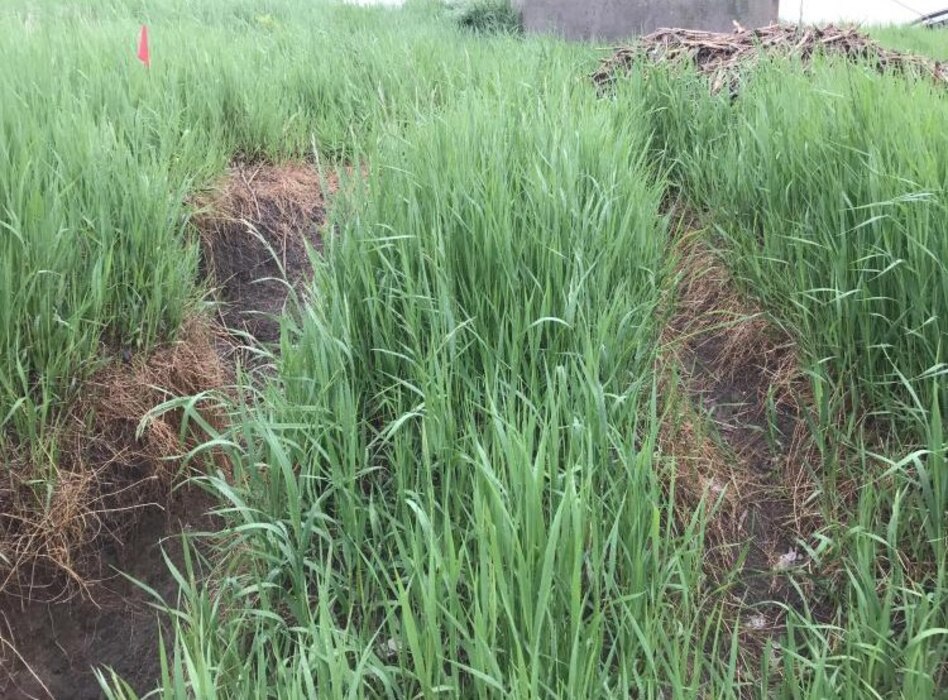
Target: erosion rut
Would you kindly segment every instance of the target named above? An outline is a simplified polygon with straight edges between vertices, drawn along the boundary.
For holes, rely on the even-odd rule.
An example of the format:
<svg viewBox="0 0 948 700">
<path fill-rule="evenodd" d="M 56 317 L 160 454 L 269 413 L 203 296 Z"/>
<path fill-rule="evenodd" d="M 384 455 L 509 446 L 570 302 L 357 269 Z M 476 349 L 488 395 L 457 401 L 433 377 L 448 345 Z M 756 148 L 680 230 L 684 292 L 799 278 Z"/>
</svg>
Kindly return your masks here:
<svg viewBox="0 0 948 700">
<path fill-rule="evenodd" d="M 743 650 L 755 658 L 766 641 L 774 642 L 782 628 L 785 609 L 802 605 L 800 593 L 806 585 L 791 585 L 791 576 L 805 574 L 811 565 L 801 545 L 813 531 L 817 518 L 811 508 L 814 490 L 807 465 L 810 456 L 806 422 L 807 390 L 796 361 L 796 350 L 789 337 L 739 293 L 724 264 L 695 232 L 680 242 L 680 262 L 675 308 L 663 338 L 665 374 L 676 377 L 687 436 L 682 440 L 682 428 L 666 440 L 678 462 L 682 481 L 693 505 L 703 498 L 720 499 L 711 521 L 707 567 L 714 577 L 738 571 L 728 593 L 733 625 L 740 625 Z"/>
<path fill-rule="evenodd" d="M 7 535 L 1 554 L 15 553 L 22 586 L 0 599 L 0 698 L 87 700 L 103 697 L 93 670 L 111 667 L 142 695 L 154 688 L 159 679 L 158 643 L 163 626 L 149 594 L 118 571 L 143 582 L 169 602 L 174 603 L 178 586 L 165 563 L 165 554 L 182 566 L 181 531 L 213 529 L 214 524 L 206 514 L 213 501 L 197 490 L 171 489 L 182 478 L 168 458 L 186 451 L 179 443 L 180 416 L 171 411 L 137 436 L 138 423 L 153 408 L 168 398 L 219 389 L 232 372 L 234 359 L 245 360 L 249 353 L 234 350 L 279 339 L 279 319 L 292 289 L 302 292 L 312 276 L 308 247 L 321 248 L 321 228 L 325 220 L 324 189 L 335 190 L 335 178 L 326 183 L 309 164 L 295 163 L 286 165 L 235 164 L 209 195 L 196 202 L 201 211 L 195 221 L 202 237 L 202 275 L 209 278 L 219 300 L 224 330 L 202 318 L 201 324 L 216 331 L 196 338 L 184 332 L 177 343 L 148 357 L 117 357 L 83 394 L 103 400 L 78 402 L 76 429 L 67 436 L 80 460 L 61 482 L 52 501 L 65 504 L 60 518 L 36 511 L 36 529 L 44 538 L 23 536 L 21 525 L 0 527 Z M 59 555 L 42 591 L 35 590 L 32 560 L 51 560 L 50 552 Z M 6 521 L 17 515 L 7 506 Z M 107 391 L 92 391 L 98 381 Z M 91 426 L 84 420 L 87 414 L 94 416 Z M 38 550 L 34 542 L 51 543 Z M 82 537 L 66 537 L 76 530 Z"/>
</svg>

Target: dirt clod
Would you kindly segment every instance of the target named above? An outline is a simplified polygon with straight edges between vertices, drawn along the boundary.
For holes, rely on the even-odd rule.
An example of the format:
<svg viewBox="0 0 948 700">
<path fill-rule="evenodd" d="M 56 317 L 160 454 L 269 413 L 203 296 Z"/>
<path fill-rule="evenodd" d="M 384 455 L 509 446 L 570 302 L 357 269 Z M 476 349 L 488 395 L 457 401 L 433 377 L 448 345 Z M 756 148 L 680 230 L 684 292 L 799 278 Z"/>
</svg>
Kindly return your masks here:
<svg viewBox="0 0 948 700">
<path fill-rule="evenodd" d="M 226 386 L 228 374 L 214 347 L 214 330 L 202 320 L 187 321 L 177 340 L 145 357 L 111 361 L 89 380 L 58 431 L 48 465 L 23 457 L 7 470 L 0 494 L 0 593 L 51 603 L 66 600 L 76 594 L 87 595 L 89 584 L 110 574 L 100 559 L 101 546 L 121 547 L 126 533 L 135 526 L 143 510 L 166 506 L 180 463 L 180 458 L 201 436 L 199 429 L 182 434 L 182 409 L 175 409 L 148 418 L 151 410 L 173 398 L 206 395 L 194 405 L 211 423 L 221 420 L 212 410 L 210 393 Z"/>
<path fill-rule="evenodd" d="M 167 602 L 174 604 L 178 586 L 164 559 L 166 555 L 180 567 L 183 558 L 179 534 L 185 531 L 202 531 L 213 527 L 209 497 L 193 488 L 178 493 L 165 508 L 143 508 L 138 520 L 120 545 L 103 547 L 100 563 L 113 568 L 110 577 L 89 586 L 91 597 L 79 597 L 57 603 L 6 598 L 0 609 L 0 698 L 37 698 L 43 700 L 97 700 L 103 696 L 93 669 L 111 667 L 141 696 L 153 689 L 161 674 L 158 653 L 159 632 L 166 641 L 170 638 L 168 622 L 151 606 L 158 601 L 134 582 L 115 572 L 120 571 L 146 584 Z"/>
</svg>

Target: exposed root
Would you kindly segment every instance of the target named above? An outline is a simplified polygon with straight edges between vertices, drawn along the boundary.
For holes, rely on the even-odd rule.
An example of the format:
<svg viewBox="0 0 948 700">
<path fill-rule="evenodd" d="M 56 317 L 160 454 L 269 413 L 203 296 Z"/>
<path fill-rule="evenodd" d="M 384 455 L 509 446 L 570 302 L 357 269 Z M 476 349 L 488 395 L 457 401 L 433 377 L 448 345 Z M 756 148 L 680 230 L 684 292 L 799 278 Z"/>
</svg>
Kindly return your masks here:
<svg viewBox="0 0 948 700">
<path fill-rule="evenodd" d="M 325 196 L 334 193 L 339 186 L 334 174 L 323 180 L 313 166 L 301 162 L 280 165 L 236 163 L 208 194 L 198 198 L 195 203 L 200 209 L 194 221 L 201 235 L 204 273 L 217 285 L 222 306 L 222 321 L 229 329 L 241 331 L 262 342 L 275 342 L 279 337 L 279 317 L 292 290 L 307 282 L 311 276 L 312 269 L 307 247 L 322 250 L 321 228 L 326 219 Z"/>
<path fill-rule="evenodd" d="M 182 434 L 183 409 L 177 408 L 149 418 L 149 412 L 170 399 L 200 395 L 226 386 L 227 374 L 214 347 L 214 331 L 205 323 L 193 319 L 182 328 L 180 339 L 145 358 L 132 358 L 128 363 L 116 360 L 94 375 L 61 428 L 47 466 L 25 458 L 8 470 L 0 498 L 0 593 L 47 601 L 62 600 L 78 593 L 90 594 L 88 584 L 106 574 L 101 554 L 103 547 L 119 548 L 146 509 L 163 507 L 167 503 L 183 453 L 203 437 L 193 424 Z M 224 419 L 206 399 L 197 405 L 206 420 L 219 424 Z"/>
</svg>

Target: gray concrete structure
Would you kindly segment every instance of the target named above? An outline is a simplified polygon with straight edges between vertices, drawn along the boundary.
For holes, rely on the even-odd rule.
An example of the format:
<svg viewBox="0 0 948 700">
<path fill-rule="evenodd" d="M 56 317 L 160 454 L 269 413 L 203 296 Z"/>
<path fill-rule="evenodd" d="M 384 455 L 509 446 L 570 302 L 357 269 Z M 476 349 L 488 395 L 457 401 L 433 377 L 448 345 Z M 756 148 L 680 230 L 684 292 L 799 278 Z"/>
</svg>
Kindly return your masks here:
<svg viewBox="0 0 948 700">
<path fill-rule="evenodd" d="M 512 0 L 522 13 L 525 28 L 529 30 L 555 33 L 569 38 L 580 39 L 618 39 L 649 32 L 661 27 L 680 27 L 718 31 L 732 30 L 734 19 L 747 27 L 761 26 L 777 20 L 780 0 Z"/>
</svg>

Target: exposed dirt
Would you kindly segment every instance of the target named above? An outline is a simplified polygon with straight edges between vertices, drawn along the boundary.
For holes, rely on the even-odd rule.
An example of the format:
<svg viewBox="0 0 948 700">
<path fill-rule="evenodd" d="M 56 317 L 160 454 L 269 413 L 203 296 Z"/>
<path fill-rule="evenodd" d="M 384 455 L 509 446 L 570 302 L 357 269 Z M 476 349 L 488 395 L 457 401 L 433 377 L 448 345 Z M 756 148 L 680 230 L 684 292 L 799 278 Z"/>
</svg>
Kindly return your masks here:
<svg viewBox="0 0 948 700">
<path fill-rule="evenodd" d="M 148 417 L 152 409 L 175 397 L 205 396 L 194 404 L 211 425 L 221 426 L 223 419 L 215 405 L 212 393 L 228 385 L 230 374 L 217 353 L 215 330 L 206 322 L 194 319 L 185 323 L 177 340 L 144 357 L 114 358 L 85 384 L 78 398 L 57 430 L 55 446 L 41 463 L 36 455 L 11 458 L 0 492 L 0 593 L 53 603 L 88 594 L 87 585 L 110 573 L 100 560 L 103 547 L 120 547 L 148 509 L 167 502 L 182 465 L 179 457 L 205 437 L 192 422 L 182 435 L 183 410 L 175 409 Z"/>
<path fill-rule="evenodd" d="M 4 601 L 0 615 L 0 635 L 4 639 L 0 656 L 0 697 L 76 700 L 94 700 L 103 696 L 92 669 L 110 666 L 140 695 L 152 690 L 160 676 L 158 649 L 160 631 L 166 640 L 170 639 L 168 621 L 152 606 L 159 601 L 130 580 L 114 572 L 112 576 L 91 586 L 89 592 L 93 597 L 75 598 L 67 602 L 50 604 L 10 598 Z M 180 532 L 205 531 L 213 527 L 212 518 L 206 514 L 212 505 L 206 495 L 194 489 L 173 497 L 163 509 L 155 506 L 143 510 L 135 528 L 122 543 L 103 548 L 101 563 L 146 583 L 167 602 L 173 604 L 177 594 L 177 584 L 166 565 L 162 551 L 180 567 L 183 560 Z"/>
<path fill-rule="evenodd" d="M 208 503 L 198 494 L 173 493 L 173 484 L 181 478 L 181 456 L 203 436 L 200 430 L 182 430 L 182 411 L 173 409 L 142 423 L 148 412 L 168 399 L 221 390 L 229 376 L 217 353 L 213 328 L 195 319 L 186 323 L 178 340 L 146 357 L 116 358 L 89 381 L 58 435 L 57 478 L 46 504 L 34 487 L 37 465 L 24 461 L 8 471 L 0 513 L 4 577 L 0 602 L 0 696 L 7 698 L 94 698 L 100 696 L 91 665 L 111 665 L 125 673 L 137 689 L 148 689 L 157 676 L 158 625 L 147 594 L 115 571 L 124 570 L 165 594 L 173 592 L 174 582 L 162 560 L 158 542 L 167 535 L 181 532 L 178 521 L 200 522 Z M 209 401 L 196 404 L 210 424 L 220 427 L 222 418 Z"/>
<path fill-rule="evenodd" d="M 279 166 L 260 164 L 234 164 L 209 195 L 197 199 L 201 211 L 194 221 L 201 232 L 204 274 L 217 284 L 217 291 L 222 304 L 222 320 L 226 327 L 248 333 L 258 342 L 271 343 L 279 339 L 279 316 L 283 311 L 291 291 L 310 278 L 312 271 L 307 245 L 318 251 L 322 250 L 321 228 L 325 221 L 324 193 L 333 194 L 339 185 L 334 175 L 322 179 L 314 167 L 304 164 L 292 163 Z"/>
<path fill-rule="evenodd" d="M 0 493 L 0 698 L 84 699 L 102 697 L 93 669 L 110 666 L 140 694 L 154 688 L 159 678 L 158 643 L 163 624 L 148 593 L 117 572 L 122 571 L 146 584 L 169 602 L 174 602 L 178 587 L 164 560 L 163 551 L 180 567 L 182 559 L 181 531 L 213 529 L 210 498 L 195 489 L 172 489 L 184 479 L 180 457 L 204 436 L 192 423 L 182 430 L 185 414 L 178 408 L 141 423 L 151 410 L 171 398 L 208 395 L 197 407 L 216 429 L 224 419 L 211 397 L 234 379 L 228 359 L 235 344 L 271 343 L 279 338 L 278 315 L 282 313 L 291 289 L 301 293 L 312 272 L 308 246 L 321 250 L 320 227 L 325 219 L 323 192 L 335 192 L 336 179 L 321 180 L 314 168 L 301 163 L 280 166 L 235 164 L 210 194 L 195 202 L 202 210 L 195 220 L 202 236 L 203 271 L 218 287 L 222 319 L 230 334 L 207 322 L 188 322 L 178 341 L 145 357 L 120 356 L 92 378 L 64 423 L 57 454 L 47 456 L 59 477 L 50 494 L 36 490 L 38 466 L 30 456 L 15 460 Z M 228 468 L 225 459 L 215 454 L 203 467 Z"/>
<path fill-rule="evenodd" d="M 811 563 L 799 543 L 808 541 L 819 523 L 809 465 L 812 457 L 805 413 L 809 406 L 808 383 L 801 377 L 793 342 L 738 292 L 724 264 L 695 233 L 680 242 L 680 261 L 675 310 L 663 336 L 662 373 L 678 395 L 674 423 L 664 427 L 662 449 L 677 459 L 683 507 L 691 511 L 703 497 L 715 502 L 706 567 L 715 578 L 737 568 L 739 575 L 728 588 L 734 624 L 741 625 L 744 651 L 753 657 L 781 630 L 785 606 L 797 607 L 801 602 L 797 587 L 790 584 L 791 574 L 805 595 Z"/>
</svg>

